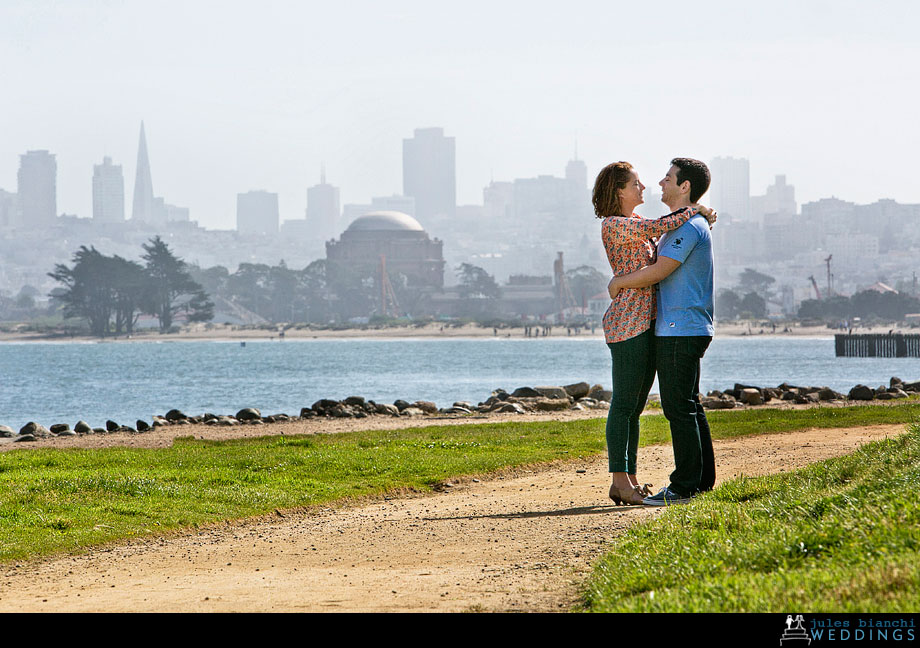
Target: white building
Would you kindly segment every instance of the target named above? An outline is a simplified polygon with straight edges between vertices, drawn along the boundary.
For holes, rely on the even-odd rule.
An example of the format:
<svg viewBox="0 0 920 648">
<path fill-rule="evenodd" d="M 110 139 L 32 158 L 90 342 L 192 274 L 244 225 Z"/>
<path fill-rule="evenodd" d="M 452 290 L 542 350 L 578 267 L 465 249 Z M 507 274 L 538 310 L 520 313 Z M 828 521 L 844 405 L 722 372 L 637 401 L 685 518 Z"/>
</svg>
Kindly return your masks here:
<svg viewBox="0 0 920 648">
<path fill-rule="evenodd" d="M 93 184 L 93 219 L 98 222 L 111 223 L 119 223 L 125 221 L 124 188 L 124 180 L 121 166 L 112 164 L 111 157 L 105 156 L 101 165 L 94 165 Z"/>
<path fill-rule="evenodd" d="M 237 231 L 242 234 L 277 234 L 279 230 L 279 211 L 278 194 L 260 190 L 255 190 L 237 195 Z"/>
</svg>

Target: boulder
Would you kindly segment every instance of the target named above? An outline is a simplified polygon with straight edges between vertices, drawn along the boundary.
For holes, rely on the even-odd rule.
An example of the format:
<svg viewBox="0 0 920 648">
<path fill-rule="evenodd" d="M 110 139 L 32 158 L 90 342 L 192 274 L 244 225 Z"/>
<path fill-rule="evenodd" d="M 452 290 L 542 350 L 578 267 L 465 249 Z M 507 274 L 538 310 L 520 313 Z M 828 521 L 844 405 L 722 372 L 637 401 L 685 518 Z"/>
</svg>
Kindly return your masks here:
<svg viewBox="0 0 920 648">
<path fill-rule="evenodd" d="M 897 377 L 890 377 L 889 387 L 894 387 L 895 385 L 899 385 L 903 384 L 903 380 Z"/>
<path fill-rule="evenodd" d="M 878 400 L 892 400 L 896 398 L 895 394 L 887 392 L 876 394 L 875 398 Z"/>
<path fill-rule="evenodd" d="M 234 417 L 228 416 L 219 416 L 217 420 L 217 424 L 223 426 L 235 426 L 240 425 L 240 421 Z"/>
<path fill-rule="evenodd" d="M 736 403 L 735 399 L 728 399 L 708 397 L 701 401 L 702 406 L 706 409 L 731 409 L 735 407 Z"/>
<path fill-rule="evenodd" d="M 543 397 L 551 399 L 562 399 L 569 400 L 569 395 L 563 387 L 553 386 L 539 386 L 534 388 Z"/>
<path fill-rule="evenodd" d="M 383 403 L 378 403 L 374 406 L 377 414 L 394 416 L 399 416 L 400 410 L 394 405 Z"/>
<path fill-rule="evenodd" d="M 758 388 L 744 388 L 740 390 L 740 402 L 746 405 L 760 405 L 764 403 L 763 396 Z"/>
<path fill-rule="evenodd" d="M 138 432 L 144 432 L 148 431 L 152 428 L 146 421 L 138 419 L 136 422 L 136 425 Z M 208 421 L 212 420 L 216 420 L 216 416 L 214 419 L 208 419 Z"/>
<path fill-rule="evenodd" d="M 410 403 L 407 401 L 401 399 L 397 399 L 393 404 L 400 412 L 409 407 L 410 407 Z"/>
<path fill-rule="evenodd" d="M 438 413 L 438 406 L 434 402 L 428 401 L 419 400 L 415 402 L 410 406 L 420 409 L 427 414 L 434 414 Z"/>
<path fill-rule="evenodd" d="M 119 424 L 112 420 L 107 420 L 105 424 L 106 430 L 109 432 L 114 432 L 118 430 Z"/>
<path fill-rule="evenodd" d="M 568 398 L 564 399 L 558 399 L 544 398 L 540 399 L 534 400 L 533 404 L 533 408 L 539 411 L 558 411 L 568 409 L 570 405 Z"/>
<path fill-rule="evenodd" d="M 33 442 L 37 440 L 35 436 L 31 434 L 19 434 L 14 440 L 14 442 Z"/>
<path fill-rule="evenodd" d="M 58 433 L 57 434 L 58 437 L 64 437 L 77 436 L 77 433 L 69 428 Z"/>
<path fill-rule="evenodd" d="M 245 408 L 240 410 L 236 413 L 235 418 L 240 421 L 251 421 L 261 419 L 261 413 L 259 409 L 253 408 Z"/>
<path fill-rule="evenodd" d="M 543 395 L 540 392 L 533 388 L 529 387 L 520 387 L 512 392 L 511 396 L 519 398 L 539 398 Z"/>
<path fill-rule="evenodd" d="M 459 406 L 451 406 L 453 407 L 442 409 L 441 408 L 440 413 L 445 414 L 466 414 L 464 415 L 472 414 L 472 410 Z"/>
<path fill-rule="evenodd" d="M 817 392 L 819 400 L 823 401 L 836 400 L 840 400 L 845 399 L 843 395 L 827 387 L 824 387 Z"/>
<path fill-rule="evenodd" d="M 366 403 L 366 399 L 361 396 L 350 396 L 345 398 L 343 402 L 348 405 L 353 406 L 358 406 L 363 408 Z"/>
<path fill-rule="evenodd" d="M 408 416 L 412 417 L 419 416 L 424 416 L 424 411 L 416 407 L 408 406 L 401 410 L 400 413 L 401 416 Z"/>
<path fill-rule="evenodd" d="M 36 438 L 45 438 L 51 436 L 51 432 L 43 426 L 34 422 L 29 422 L 19 430 L 19 435 L 30 435 Z"/>
<path fill-rule="evenodd" d="M 49 429 L 53 434 L 60 434 L 63 432 L 70 430 L 69 424 L 65 423 L 61 423 L 57 424 L 52 424 Z"/>
<path fill-rule="evenodd" d="M 300 418 L 313 418 L 316 414 L 310 407 L 305 407 L 300 410 Z"/>
<path fill-rule="evenodd" d="M 577 400 L 587 397 L 590 391 L 590 385 L 585 382 L 581 382 L 563 386 L 563 388 L 568 396 Z"/>
<path fill-rule="evenodd" d="M 522 414 L 526 413 L 526 409 L 519 403 L 512 403 L 501 403 L 495 411 L 499 413 L 509 413 Z"/>
<path fill-rule="evenodd" d="M 188 416 L 181 411 L 177 409 L 171 409 L 166 413 L 164 417 L 167 421 L 171 422 L 187 420 Z"/>
<path fill-rule="evenodd" d="M 93 432 L 92 428 L 89 424 L 81 420 L 76 423 L 74 427 L 74 431 L 79 434 L 89 434 Z"/>
<path fill-rule="evenodd" d="M 601 385 L 594 385 L 588 395 L 588 397 L 592 398 L 599 401 L 605 401 L 609 402 L 612 398 L 612 391 L 604 389 Z"/>
<path fill-rule="evenodd" d="M 16 434 L 14 430 L 8 426 L 4 425 L 0 425 L 0 438 L 13 438 Z"/>
<path fill-rule="evenodd" d="M 508 399 L 510 395 L 503 389 L 496 389 L 491 393 L 490 398 L 495 398 L 503 401 Z"/>
<path fill-rule="evenodd" d="M 152 417 L 152 425 L 155 427 L 170 425 L 172 423 L 164 417 L 156 416 L 156 415 Z"/>
<path fill-rule="evenodd" d="M 874 397 L 874 391 L 870 388 L 862 384 L 858 384 L 849 391 L 847 398 L 851 400 L 871 401 Z"/>
<path fill-rule="evenodd" d="M 907 392 L 920 392 L 920 381 L 916 381 L 914 382 L 906 383 L 902 383 L 902 388 Z"/>
</svg>

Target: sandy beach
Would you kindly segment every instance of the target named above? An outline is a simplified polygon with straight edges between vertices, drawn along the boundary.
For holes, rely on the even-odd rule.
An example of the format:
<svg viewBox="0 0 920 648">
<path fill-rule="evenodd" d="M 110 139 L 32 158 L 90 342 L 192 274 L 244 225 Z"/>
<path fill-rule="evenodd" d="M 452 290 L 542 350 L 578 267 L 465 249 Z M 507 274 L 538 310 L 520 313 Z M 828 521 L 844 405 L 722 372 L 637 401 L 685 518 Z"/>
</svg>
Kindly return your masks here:
<svg viewBox="0 0 920 648">
<path fill-rule="evenodd" d="M 175 333 L 161 334 L 154 330 L 139 331 L 132 336 L 107 337 L 102 339 L 88 336 L 67 336 L 42 334 L 26 331 L 24 324 L 0 332 L 0 342 L 51 341 L 97 342 L 154 341 L 260 340 L 291 339 L 356 339 L 449 338 L 453 339 L 501 337 L 525 338 L 524 326 L 494 329 L 473 324 L 456 325 L 431 323 L 420 326 L 396 326 L 388 327 L 360 326 L 344 329 L 318 328 L 303 326 L 287 328 L 281 324 L 271 328 L 244 327 L 219 324 L 197 324 L 188 326 Z M 772 336 L 777 337 L 830 337 L 843 331 L 821 326 L 803 326 L 788 324 L 766 325 L 762 322 L 740 323 L 716 324 L 716 337 Z M 549 337 L 592 337 L 603 339 L 603 327 L 576 329 L 557 324 L 549 329 Z M 887 326 L 861 327 L 853 333 L 888 333 L 893 327 Z M 918 330 L 909 328 L 894 328 L 895 332 L 910 333 Z M 529 324 L 533 330 L 540 331 L 540 324 Z"/>
</svg>

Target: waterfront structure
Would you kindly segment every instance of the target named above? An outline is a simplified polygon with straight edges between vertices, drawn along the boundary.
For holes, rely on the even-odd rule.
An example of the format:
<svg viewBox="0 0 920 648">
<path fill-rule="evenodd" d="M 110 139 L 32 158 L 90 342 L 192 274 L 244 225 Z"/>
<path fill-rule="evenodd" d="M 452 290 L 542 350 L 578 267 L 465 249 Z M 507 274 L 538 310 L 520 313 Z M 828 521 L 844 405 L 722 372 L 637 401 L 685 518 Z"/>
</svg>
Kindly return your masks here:
<svg viewBox="0 0 920 648">
<path fill-rule="evenodd" d="M 144 123 L 141 121 L 138 150 L 136 174 L 133 197 L 132 220 L 150 224 L 162 224 L 165 220 L 165 212 L 156 208 L 152 184 L 152 178 L 148 155 L 145 133 Z"/>
<path fill-rule="evenodd" d="M 94 165 L 94 170 L 92 188 L 93 194 L 93 220 L 102 223 L 119 223 L 125 221 L 124 192 L 124 180 L 121 165 L 113 165 L 110 157 L 104 156 L 102 165 Z"/>
<path fill-rule="evenodd" d="M 710 169 L 712 178 L 710 192 L 711 207 L 718 212 L 720 216 L 728 216 L 733 219 L 744 221 L 750 219 L 750 173 L 749 162 L 746 158 L 716 157 L 710 162 Z"/>
<path fill-rule="evenodd" d="M 415 129 L 413 138 L 403 140 L 403 195 L 415 198 L 415 215 L 421 219 L 426 220 L 436 217 L 454 217 L 456 205 L 456 154 L 455 137 L 445 137 L 442 128 Z"/>
<path fill-rule="evenodd" d="M 237 195 L 237 231 L 242 234 L 277 234 L 279 230 L 279 217 L 278 194 L 260 190 L 256 190 Z"/>
<path fill-rule="evenodd" d="M 438 239 L 431 239 L 418 220 L 404 213 L 393 211 L 372 211 L 361 216 L 352 222 L 339 238 L 326 243 L 327 272 L 332 283 L 347 275 L 377 278 L 380 273 L 381 256 L 384 260 L 388 273 L 405 275 L 407 287 L 432 288 L 442 289 L 444 282 L 443 242 Z"/>
<path fill-rule="evenodd" d="M 56 196 L 56 163 L 55 156 L 46 150 L 37 150 L 28 152 L 20 156 L 20 165 L 18 173 L 18 196 L 20 224 L 26 228 L 37 229 L 54 225 L 57 217 Z"/>
<path fill-rule="evenodd" d="M 306 230 L 312 238 L 324 241 L 333 238 L 338 231 L 340 212 L 340 202 L 339 189 L 326 182 L 324 168 L 321 172 L 320 184 L 307 188 Z"/>
</svg>

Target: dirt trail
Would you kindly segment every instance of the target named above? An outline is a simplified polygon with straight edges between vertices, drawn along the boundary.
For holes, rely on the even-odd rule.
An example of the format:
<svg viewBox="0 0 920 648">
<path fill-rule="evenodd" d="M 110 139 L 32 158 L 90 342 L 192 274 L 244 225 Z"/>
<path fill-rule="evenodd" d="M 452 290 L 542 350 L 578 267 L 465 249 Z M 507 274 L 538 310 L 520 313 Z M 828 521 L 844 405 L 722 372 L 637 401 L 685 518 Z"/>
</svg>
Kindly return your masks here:
<svg viewBox="0 0 920 648">
<path fill-rule="evenodd" d="M 484 480 L 459 483 L 432 495 L 385 500 L 364 505 L 209 529 L 201 532 L 98 550 L 88 554 L 0 567 L 0 612 L 283 611 L 560 611 L 578 602 L 578 588 L 594 562 L 627 526 L 662 511 L 654 508 L 614 506 L 607 498 L 608 476 L 604 457 Z M 817 430 L 717 442 L 716 453 L 720 481 L 736 476 L 774 473 L 846 453 L 871 440 L 900 435 L 906 426 L 891 425 L 849 429 Z M 669 445 L 640 450 L 641 479 L 664 485 L 673 461 Z"/>
</svg>

